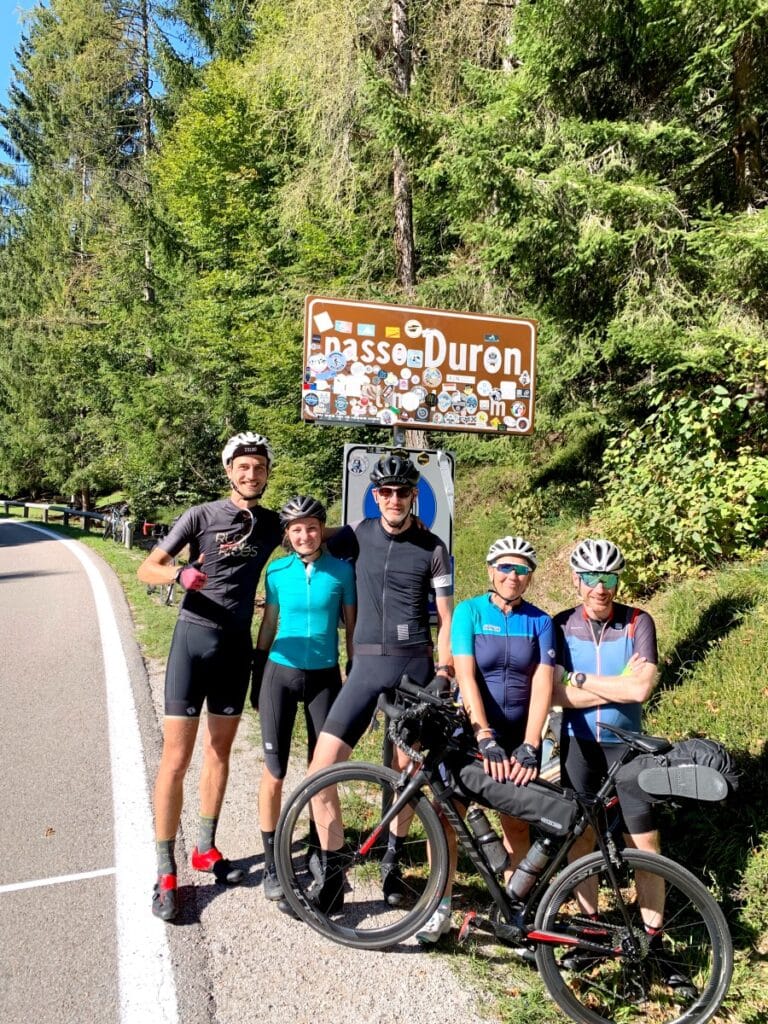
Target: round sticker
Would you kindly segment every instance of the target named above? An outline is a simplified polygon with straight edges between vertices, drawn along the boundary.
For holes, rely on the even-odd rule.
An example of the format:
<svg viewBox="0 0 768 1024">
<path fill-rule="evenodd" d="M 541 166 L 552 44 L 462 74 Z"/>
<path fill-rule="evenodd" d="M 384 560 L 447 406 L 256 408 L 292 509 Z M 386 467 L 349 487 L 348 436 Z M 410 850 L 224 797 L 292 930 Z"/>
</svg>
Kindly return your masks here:
<svg viewBox="0 0 768 1024">
<path fill-rule="evenodd" d="M 351 373 L 355 376 L 366 376 L 366 368 L 364 364 L 360 362 L 354 362 L 351 366 Z"/>
<path fill-rule="evenodd" d="M 407 337 L 414 339 L 420 337 L 422 332 L 422 327 L 421 322 L 415 319 L 411 319 L 406 322 L 404 326 L 404 331 Z"/>
<path fill-rule="evenodd" d="M 318 405 L 319 399 L 318 395 L 314 392 L 309 392 L 305 394 L 304 401 L 306 405 L 310 408 L 314 408 Z"/>
<path fill-rule="evenodd" d="M 427 392 L 425 388 L 420 386 L 412 387 L 412 392 L 419 398 L 420 402 L 424 402 L 427 396 Z"/>
<path fill-rule="evenodd" d="M 492 388 L 491 383 L 487 380 L 484 379 L 477 382 L 477 393 L 482 397 L 487 397 L 491 394 Z"/>
<path fill-rule="evenodd" d="M 362 455 L 356 455 L 351 458 L 348 464 L 348 470 L 351 475 L 360 476 L 365 474 L 368 469 L 368 461 L 366 457 Z"/>
<path fill-rule="evenodd" d="M 437 406 L 440 412 L 447 412 L 452 406 L 452 397 L 451 393 L 443 391 L 437 397 Z"/>
<path fill-rule="evenodd" d="M 427 394 L 424 400 L 425 403 L 428 408 L 433 408 L 437 406 L 438 400 L 437 396 L 433 393 L 429 393 L 431 394 Z"/>
<path fill-rule="evenodd" d="M 401 379 L 406 379 L 404 380 L 410 381 L 412 374 L 411 370 L 405 367 L 401 369 L 401 370 L 399 375 Z"/>
<path fill-rule="evenodd" d="M 416 411 L 416 416 L 418 420 L 422 421 L 426 421 L 429 417 L 429 410 L 424 406 L 420 406 Z"/>
<path fill-rule="evenodd" d="M 530 381 L 530 375 L 527 371 L 523 371 L 520 375 L 519 380 L 522 386 L 526 386 Z"/>
<path fill-rule="evenodd" d="M 379 421 L 385 425 L 390 425 L 394 422 L 395 418 L 391 410 L 389 409 L 384 409 L 379 412 L 378 417 Z"/>
<path fill-rule="evenodd" d="M 308 363 L 309 369 L 314 373 L 319 373 L 325 371 L 327 367 L 327 361 L 324 354 L 319 353 L 309 356 Z"/>
<path fill-rule="evenodd" d="M 347 360 L 345 355 L 342 352 L 334 351 L 327 356 L 327 363 L 328 367 L 332 372 L 337 373 L 341 372 L 345 368 Z"/>
<path fill-rule="evenodd" d="M 424 370 L 423 377 L 424 384 L 432 388 L 438 388 L 442 382 L 442 372 L 437 368 L 432 367 Z"/>
<path fill-rule="evenodd" d="M 525 411 L 525 405 L 520 402 L 514 402 L 511 408 L 512 414 L 516 418 L 520 417 Z"/>
<path fill-rule="evenodd" d="M 346 397 L 342 396 L 338 396 L 335 400 L 335 407 L 339 412 L 343 412 L 347 409 L 348 405 L 348 401 Z"/>
<path fill-rule="evenodd" d="M 478 412 L 476 416 L 476 422 L 481 425 L 487 424 L 488 420 L 488 414 L 485 412 Z"/>
<path fill-rule="evenodd" d="M 398 381 L 398 377 L 393 372 L 389 372 L 386 376 L 385 380 L 388 385 L 393 386 L 397 385 Z"/>
<path fill-rule="evenodd" d="M 432 416 L 432 425 L 440 425 L 444 423 L 444 416 L 439 412 L 434 412 Z"/>
<path fill-rule="evenodd" d="M 466 410 L 467 414 L 472 415 L 477 412 L 478 406 L 478 398 L 474 394 L 466 395 Z"/>
<path fill-rule="evenodd" d="M 387 377 L 387 371 L 386 371 L 382 369 L 377 370 L 379 371 L 374 371 L 380 380 L 384 381 Z"/>
<path fill-rule="evenodd" d="M 400 402 L 401 408 L 409 412 L 413 412 L 419 407 L 420 403 L 419 397 L 412 392 L 407 392 L 401 396 Z"/>
<path fill-rule="evenodd" d="M 454 413 L 447 413 L 445 416 L 445 424 L 456 424 L 458 421 L 458 415 Z"/>
<path fill-rule="evenodd" d="M 518 419 L 517 428 L 519 431 L 524 432 L 529 429 L 529 421 L 526 417 L 522 417 Z"/>
</svg>

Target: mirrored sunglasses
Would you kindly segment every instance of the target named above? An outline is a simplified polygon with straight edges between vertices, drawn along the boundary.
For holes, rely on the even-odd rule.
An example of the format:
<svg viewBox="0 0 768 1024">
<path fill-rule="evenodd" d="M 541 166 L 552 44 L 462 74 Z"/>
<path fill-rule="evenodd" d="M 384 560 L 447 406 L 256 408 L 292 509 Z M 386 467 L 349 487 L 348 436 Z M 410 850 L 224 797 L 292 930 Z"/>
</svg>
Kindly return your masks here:
<svg viewBox="0 0 768 1024">
<path fill-rule="evenodd" d="M 589 587 L 594 587 L 601 583 L 608 589 L 611 589 L 617 585 L 619 578 L 618 573 L 583 572 L 579 574 L 581 580 Z"/>
<path fill-rule="evenodd" d="M 405 486 L 381 486 L 377 488 L 378 493 L 385 499 L 393 497 L 404 498 L 410 496 L 412 492 L 412 488 Z"/>
<path fill-rule="evenodd" d="M 503 563 L 493 565 L 494 570 L 506 575 L 513 573 L 518 576 L 524 577 L 532 573 L 533 569 L 528 566 L 524 565 L 508 563 Z"/>
</svg>

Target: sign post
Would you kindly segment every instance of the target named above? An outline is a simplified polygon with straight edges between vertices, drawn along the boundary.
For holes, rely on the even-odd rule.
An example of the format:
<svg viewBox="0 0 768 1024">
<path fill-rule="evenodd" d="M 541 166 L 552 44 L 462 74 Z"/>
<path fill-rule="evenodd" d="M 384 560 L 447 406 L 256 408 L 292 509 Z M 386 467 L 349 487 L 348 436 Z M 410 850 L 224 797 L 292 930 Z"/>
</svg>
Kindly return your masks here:
<svg viewBox="0 0 768 1024">
<path fill-rule="evenodd" d="M 526 435 L 533 431 L 537 326 L 534 320 L 309 296 L 305 300 L 304 377 L 302 388 L 302 416 L 305 421 L 326 424 L 378 426 L 395 429 L 422 429 Z"/>
</svg>

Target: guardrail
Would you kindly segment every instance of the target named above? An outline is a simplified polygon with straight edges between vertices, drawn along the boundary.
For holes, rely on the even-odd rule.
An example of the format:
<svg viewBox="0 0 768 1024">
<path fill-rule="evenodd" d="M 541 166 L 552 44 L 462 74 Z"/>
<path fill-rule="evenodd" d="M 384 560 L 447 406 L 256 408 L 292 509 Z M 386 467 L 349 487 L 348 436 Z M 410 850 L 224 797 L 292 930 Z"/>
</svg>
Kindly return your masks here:
<svg viewBox="0 0 768 1024">
<path fill-rule="evenodd" d="M 82 529 L 87 533 L 93 521 L 102 524 L 109 516 L 103 513 L 71 508 L 62 505 L 46 503 L 28 502 L 6 499 L 0 499 L 0 505 L 4 506 L 4 514 L 8 516 L 10 507 L 23 508 L 23 518 L 30 518 L 30 510 L 36 510 L 41 512 L 43 522 L 47 524 L 51 521 L 51 516 L 62 517 L 64 527 L 70 525 L 70 519 L 82 519 Z M 133 541 L 133 525 L 129 520 L 125 526 L 123 533 L 123 542 L 127 548 L 131 548 Z"/>
</svg>

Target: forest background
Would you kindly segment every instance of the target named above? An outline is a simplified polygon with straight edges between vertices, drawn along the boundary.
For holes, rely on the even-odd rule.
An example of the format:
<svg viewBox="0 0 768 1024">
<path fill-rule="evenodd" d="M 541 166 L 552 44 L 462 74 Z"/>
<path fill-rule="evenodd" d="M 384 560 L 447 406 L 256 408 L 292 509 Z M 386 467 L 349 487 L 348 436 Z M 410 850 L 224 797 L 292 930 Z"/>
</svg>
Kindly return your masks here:
<svg viewBox="0 0 768 1024">
<path fill-rule="evenodd" d="M 723 894 L 741 902 L 740 1020 L 762 1019 L 767 1007 L 744 993 L 761 991 L 768 932 L 765 715 L 768 510 L 768 0 L 117 0 L 46 0 L 27 17 L 0 126 L 0 495 L 60 499 L 90 507 L 127 499 L 135 516 L 167 521 L 183 506 L 221 494 L 220 446 L 235 431 L 252 428 L 268 435 L 278 455 L 268 498 L 274 507 L 296 490 L 337 499 L 344 442 L 387 443 L 382 431 L 311 427 L 300 422 L 303 299 L 309 293 L 529 317 L 539 322 L 537 418 L 531 438 L 429 433 L 427 443 L 457 455 L 457 590 L 464 597 L 481 583 L 483 544 L 509 530 L 531 534 L 567 583 L 565 548 L 578 531 L 611 536 L 628 554 L 627 591 L 658 601 L 669 630 L 660 726 L 671 732 L 706 730 L 741 750 L 750 803 L 714 824 L 701 856 L 735 848 Z M 724 669 L 724 642 L 739 656 Z M 711 655 L 712 676 L 695 675 Z"/>
</svg>

